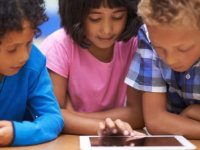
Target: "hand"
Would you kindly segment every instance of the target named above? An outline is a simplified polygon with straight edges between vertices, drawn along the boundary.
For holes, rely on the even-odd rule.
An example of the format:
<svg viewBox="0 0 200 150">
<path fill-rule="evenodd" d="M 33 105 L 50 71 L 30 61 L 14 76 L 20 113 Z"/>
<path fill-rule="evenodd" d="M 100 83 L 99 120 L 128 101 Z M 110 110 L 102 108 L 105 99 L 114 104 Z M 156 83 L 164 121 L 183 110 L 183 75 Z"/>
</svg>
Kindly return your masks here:
<svg viewBox="0 0 200 150">
<path fill-rule="evenodd" d="M 103 121 L 105 122 L 100 122 L 99 124 L 98 135 L 103 136 L 116 135 L 133 136 L 144 136 L 145 134 L 138 132 L 133 130 L 129 124 L 120 120 L 121 119 L 118 119 L 114 121 L 110 118 L 107 118 Z"/>
<path fill-rule="evenodd" d="M 199 121 L 200 121 L 200 114 L 199 116 L 200 109 L 200 105 L 198 104 L 192 104 L 194 105 L 190 105 L 183 110 L 180 115 L 184 117 L 185 117 Z"/>
<path fill-rule="evenodd" d="M 8 121 L 0 121 L 0 146 L 6 146 L 10 144 L 13 139 L 13 129 L 12 122 Z"/>
</svg>

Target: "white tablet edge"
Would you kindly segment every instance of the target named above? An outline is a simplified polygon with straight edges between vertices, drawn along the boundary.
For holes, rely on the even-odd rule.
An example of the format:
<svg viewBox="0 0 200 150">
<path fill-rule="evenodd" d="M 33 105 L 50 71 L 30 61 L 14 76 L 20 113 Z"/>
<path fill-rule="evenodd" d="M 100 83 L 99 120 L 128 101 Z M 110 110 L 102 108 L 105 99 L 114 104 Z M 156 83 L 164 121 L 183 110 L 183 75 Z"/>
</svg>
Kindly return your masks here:
<svg viewBox="0 0 200 150">
<path fill-rule="evenodd" d="M 176 135 L 157 135 L 152 137 L 174 137 L 184 146 L 176 147 L 171 147 L 173 146 L 169 147 L 168 146 L 164 147 L 153 147 L 155 146 L 149 147 L 123 147 L 123 150 L 135 150 L 133 149 L 142 150 L 170 150 L 168 149 L 173 150 L 192 150 L 196 148 L 196 146 L 195 146 L 189 141 L 182 136 Z M 89 137 L 99 137 L 97 136 L 80 136 L 80 150 L 122 150 L 122 147 L 91 147 Z"/>
<path fill-rule="evenodd" d="M 195 149 L 196 149 L 196 146 L 193 144 L 188 140 L 184 137 L 182 136 L 176 135 L 175 138 L 183 145 L 185 145 L 183 146 L 187 148 L 185 149 L 192 149 L 190 150 Z"/>
</svg>

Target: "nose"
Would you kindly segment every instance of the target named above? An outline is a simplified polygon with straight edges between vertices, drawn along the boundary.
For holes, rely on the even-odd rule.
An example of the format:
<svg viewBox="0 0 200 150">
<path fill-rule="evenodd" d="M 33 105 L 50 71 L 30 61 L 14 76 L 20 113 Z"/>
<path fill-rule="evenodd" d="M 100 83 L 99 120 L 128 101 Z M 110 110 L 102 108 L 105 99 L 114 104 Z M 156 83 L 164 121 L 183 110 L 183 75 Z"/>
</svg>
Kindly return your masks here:
<svg viewBox="0 0 200 150">
<path fill-rule="evenodd" d="M 111 21 L 105 20 L 104 20 L 101 25 L 101 32 L 106 35 L 112 34 L 111 33 L 113 29 L 113 26 Z"/>
<path fill-rule="evenodd" d="M 169 65 L 169 66 L 173 66 L 176 62 L 176 57 L 174 53 L 166 53 L 165 58 L 165 63 Z"/>
<path fill-rule="evenodd" d="M 22 48 L 19 52 L 19 63 L 22 64 L 23 64 L 28 60 L 29 56 L 29 50 L 26 48 Z"/>
</svg>

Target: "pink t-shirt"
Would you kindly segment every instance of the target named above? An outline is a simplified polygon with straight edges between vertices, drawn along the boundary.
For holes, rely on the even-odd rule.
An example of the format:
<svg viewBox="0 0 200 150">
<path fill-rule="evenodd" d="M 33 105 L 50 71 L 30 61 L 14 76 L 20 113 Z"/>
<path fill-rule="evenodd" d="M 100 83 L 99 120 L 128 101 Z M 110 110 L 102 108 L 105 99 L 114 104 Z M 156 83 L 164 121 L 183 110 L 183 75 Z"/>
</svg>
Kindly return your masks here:
<svg viewBox="0 0 200 150">
<path fill-rule="evenodd" d="M 134 37 L 127 42 L 117 42 L 114 47 L 113 57 L 111 62 L 107 63 L 102 62 L 94 57 L 87 49 L 84 49 L 75 44 L 71 38 L 65 33 L 64 29 L 60 29 L 55 32 L 45 39 L 40 48 L 47 58 L 47 67 L 51 70 L 64 77 L 68 80 L 68 90 L 70 94 L 72 104 L 75 110 L 81 112 L 96 112 L 108 110 L 114 108 L 121 107 L 125 106 L 127 85 L 123 82 L 127 74 L 129 66 L 134 54 L 137 47 L 137 38 Z"/>
</svg>

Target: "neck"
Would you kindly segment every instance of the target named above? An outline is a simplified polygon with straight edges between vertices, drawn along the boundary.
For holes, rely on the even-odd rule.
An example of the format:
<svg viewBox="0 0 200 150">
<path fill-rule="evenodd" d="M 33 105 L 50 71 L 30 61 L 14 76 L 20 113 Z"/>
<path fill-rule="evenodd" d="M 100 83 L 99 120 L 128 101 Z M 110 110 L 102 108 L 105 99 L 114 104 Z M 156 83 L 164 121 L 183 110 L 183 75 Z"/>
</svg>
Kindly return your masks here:
<svg viewBox="0 0 200 150">
<path fill-rule="evenodd" d="M 103 62 L 110 62 L 112 60 L 113 54 L 113 47 L 112 47 L 105 49 L 100 49 L 96 47 L 90 47 L 89 50 L 90 53 L 99 60 Z"/>
<path fill-rule="evenodd" d="M 1 75 L 0 73 L 0 81 L 2 81 L 3 77 L 2 73 Z"/>
</svg>

